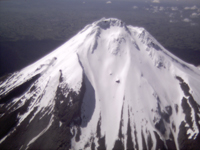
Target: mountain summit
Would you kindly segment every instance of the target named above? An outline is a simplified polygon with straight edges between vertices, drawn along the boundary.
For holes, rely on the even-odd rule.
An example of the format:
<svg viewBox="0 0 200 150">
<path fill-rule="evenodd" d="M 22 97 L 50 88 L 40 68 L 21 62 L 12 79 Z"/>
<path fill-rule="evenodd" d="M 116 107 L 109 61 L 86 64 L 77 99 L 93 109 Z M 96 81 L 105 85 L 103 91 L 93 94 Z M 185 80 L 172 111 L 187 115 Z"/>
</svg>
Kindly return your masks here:
<svg viewBox="0 0 200 150">
<path fill-rule="evenodd" d="M 146 149 L 198 149 L 200 138 L 200 70 L 193 66 L 181 60 L 169 52 L 152 37 L 144 28 L 129 26 L 120 20 L 112 18 L 100 20 L 88 25 L 70 40 L 52 52 L 36 62 L 19 71 L 9 75 L 0 81 L 0 149 L 93 149 Z"/>
</svg>

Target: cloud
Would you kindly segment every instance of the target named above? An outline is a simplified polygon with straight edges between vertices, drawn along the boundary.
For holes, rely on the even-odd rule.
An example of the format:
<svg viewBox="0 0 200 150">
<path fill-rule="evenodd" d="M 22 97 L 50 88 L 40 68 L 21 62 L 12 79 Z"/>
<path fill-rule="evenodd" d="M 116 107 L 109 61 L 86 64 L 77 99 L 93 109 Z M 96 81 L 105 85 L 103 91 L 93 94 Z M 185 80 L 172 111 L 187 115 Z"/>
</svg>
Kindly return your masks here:
<svg viewBox="0 0 200 150">
<path fill-rule="evenodd" d="M 195 6 L 191 7 L 191 10 L 199 9 L 196 7 L 198 6 Z"/>
<path fill-rule="evenodd" d="M 176 7 L 171 7 L 172 12 L 173 11 L 177 11 L 179 9 Z"/>
<path fill-rule="evenodd" d="M 164 7 L 160 7 L 159 10 L 162 11 L 164 10 Z"/>
<path fill-rule="evenodd" d="M 152 3 L 160 3 L 160 0 L 153 0 Z"/>
<path fill-rule="evenodd" d="M 173 23 L 179 22 L 176 20 L 171 20 L 168 22 Z"/>
<path fill-rule="evenodd" d="M 133 6 L 133 9 L 137 9 L 138 7 L 137 6 Z"/>
<path fill-rule="evenodd" d="M 200 14 L 194 13 L 193 13 L 189 16 L 192 18 L 197 18 Z"/>
<path fill-rule="evenodd" d="M 109 4 L 113 3 L 110 1 L 105 2 L 108 4 Z"/>
<path fill-rule="evenodd" d="M 169 15 L 170 18 L 174 17 L 174 15 L 175 14 L 171 13 Z"/>
<path fill-rule="evenodd" d="M 197 6 L 193 6 L 191 7 L 186 7 L 183 9 L 188 10 L 193 10 L 198 9 Z"/>
<path fill-rule="evenodd" d="M 186 18 L 182 20 L 185 22 L 190 22 L 190 19 Z"/>
<path fill-rule="evenodd" d="M 186 7 L 183 9 L 187 10 L 190 10 L 190 7 Z"/>
<path fill-rule="evenodd" d="M 157 13 L 159 11 L 159 7 L 158 6 L 154 6 L 153 9 L 153 13 Z"/>
<path fill-rule="evenodd" d="M 189 25 L 193 26 L 197 26 L 199 24 L 195 23 L 192 23 Z"/>
</svg>

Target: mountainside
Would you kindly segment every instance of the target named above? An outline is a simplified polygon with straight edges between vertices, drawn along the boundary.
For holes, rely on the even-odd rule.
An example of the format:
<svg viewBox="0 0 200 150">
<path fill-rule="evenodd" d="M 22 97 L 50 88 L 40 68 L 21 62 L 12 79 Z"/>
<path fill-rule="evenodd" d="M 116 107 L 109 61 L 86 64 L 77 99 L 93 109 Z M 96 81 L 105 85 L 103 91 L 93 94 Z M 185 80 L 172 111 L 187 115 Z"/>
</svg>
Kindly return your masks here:
<svg viewBox="0 0 200 150">
<path fill-rule="evenodd" d="M 70 40 L 46 56 L 34 63 L 19 71 L 9 75 L 0 81 L 0 149 L 84 149 L 188 149 L 197 149 L 200 145 L 200 70 L 194 66 L 186 63 L 170 53 L 157 42 L 144 28 L 128 26 L 120 20 L 112 18 L 110 19 L 102 19 L 87 26 Z"/>
</svg>

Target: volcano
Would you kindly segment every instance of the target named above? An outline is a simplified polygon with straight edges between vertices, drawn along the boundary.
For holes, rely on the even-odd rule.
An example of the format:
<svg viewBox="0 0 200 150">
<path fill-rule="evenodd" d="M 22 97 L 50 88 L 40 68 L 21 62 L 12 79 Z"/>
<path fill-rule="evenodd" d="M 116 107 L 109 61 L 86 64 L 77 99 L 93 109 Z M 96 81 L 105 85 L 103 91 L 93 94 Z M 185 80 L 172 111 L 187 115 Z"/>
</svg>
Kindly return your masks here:
<svg viewBox="0 0 200 150">
<path fill-rule="evenodd" d="M 120 20 L 113 18 L 106 19 L 105 18 L 88 25 L 75 36 L 58 48 L 41 59 L 19 71 L 8 75 L 0 80 L 0 149 L 72 149 L 76 150 L 81 149 L 105 149 L 109 150 L 114 149 L 144 150 L 165 149 L 198 149 L 200 145 L 200 70 L 196 67 L 181 60 L 169 52 L 147 32 L 144 28 L 127 25 Z"/>
</svg>

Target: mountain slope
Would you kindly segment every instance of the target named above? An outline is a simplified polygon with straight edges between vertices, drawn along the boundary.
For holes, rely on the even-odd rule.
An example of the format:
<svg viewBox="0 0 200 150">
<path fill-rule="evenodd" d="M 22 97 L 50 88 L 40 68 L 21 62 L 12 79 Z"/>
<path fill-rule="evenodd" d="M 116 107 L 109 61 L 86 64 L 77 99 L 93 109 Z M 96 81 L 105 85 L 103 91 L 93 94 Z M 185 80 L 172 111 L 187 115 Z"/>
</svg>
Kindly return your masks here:
<svg viewBox="0 0 200 150">
<path fill-rule="evenodd" d="M 170 53 L 161 46 L 145 29 L 138 27 L 128 26 L 120 20 L 111 18 L 112 19 L 102 19 L 87 26 L 75 36 L 63 45 L 43 58 L 29 66 L 21 70 L 10 75 L 0 83 L 0 113 L 0 122 L 1 126 L 0 133 L 0 148 L 17 148 L 26 149 L 30 148 L 57 149 L 102 149 L 191 149 L 198 149 L 200 137 L 199 133 L 200 127 L 200 71 L 195 67 L 186 63 Z M 7 144 L 11 141 L 15 141 L 11 145 Z"/>
</svg>

